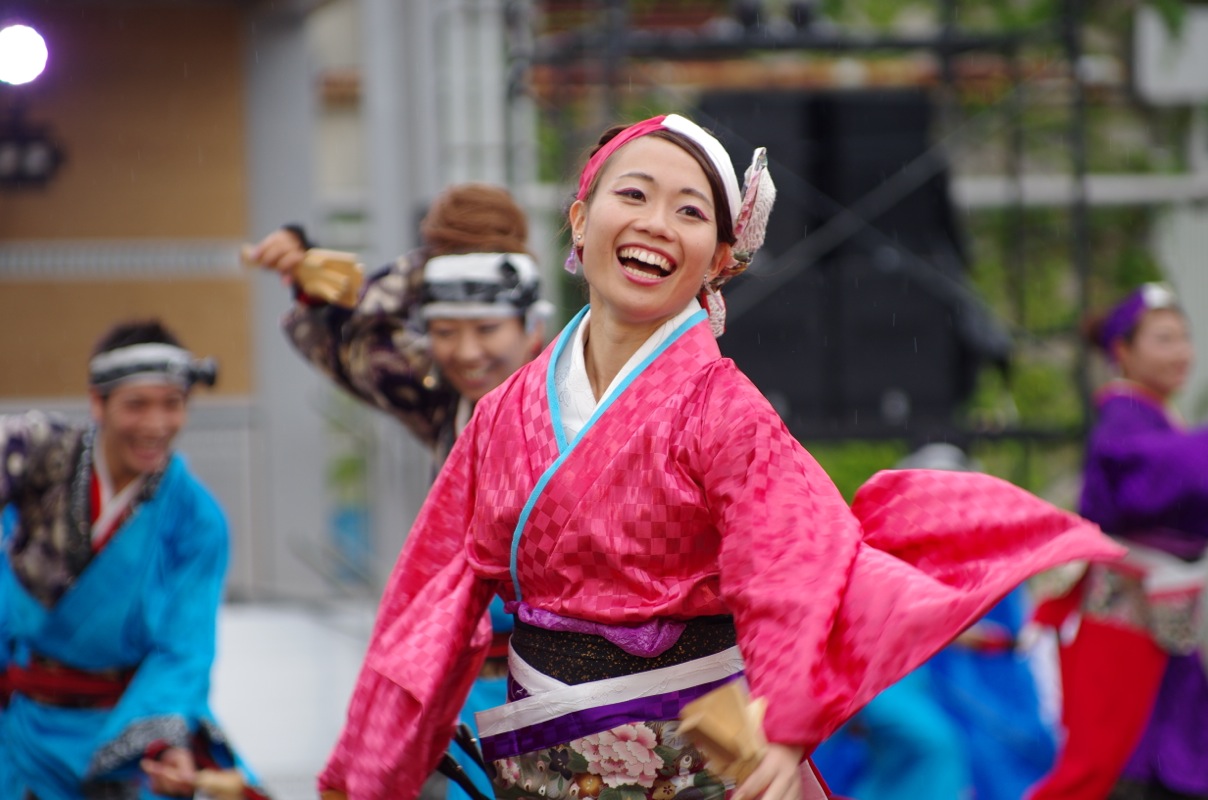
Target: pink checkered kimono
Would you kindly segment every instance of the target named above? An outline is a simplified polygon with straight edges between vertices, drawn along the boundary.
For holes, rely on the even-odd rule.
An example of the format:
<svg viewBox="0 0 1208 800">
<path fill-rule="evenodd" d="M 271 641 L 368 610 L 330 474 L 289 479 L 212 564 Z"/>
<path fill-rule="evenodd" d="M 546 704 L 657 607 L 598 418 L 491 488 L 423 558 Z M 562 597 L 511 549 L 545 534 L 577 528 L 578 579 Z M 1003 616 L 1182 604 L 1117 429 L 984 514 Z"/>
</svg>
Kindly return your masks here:
<svg viewBox="0 0 1208 800">
<path fill-rule="evenodd" d="M 570 619 L 620 626 L 732 614 L 751 693 L 769 699 L 765 727 L 769 740 L 813 748 L 876 694 L 941 648 L 1029 575 L 1072 559 L 1116 558 L 1121 553 L 1095 526 L 994 477 L 956 472 L 887 470 L 871 478 L 849 507 L 823 470 L 792 436 L 764 397 L 718 348 L 702 311 L 682 326 L 607 399 L 574 440 L 566 441 L 553 382 L 554 363 L 579 322 L 577 317 L 546 352 L 481 401 L 421 510 L 381 603 L 376 627 L 343 730 L 319 784 L 357 798 L 414 798 L 446 746 L 459 708 L 478 669 L 490 634 L 480 623 L 492 594 Z"/>
</svg>

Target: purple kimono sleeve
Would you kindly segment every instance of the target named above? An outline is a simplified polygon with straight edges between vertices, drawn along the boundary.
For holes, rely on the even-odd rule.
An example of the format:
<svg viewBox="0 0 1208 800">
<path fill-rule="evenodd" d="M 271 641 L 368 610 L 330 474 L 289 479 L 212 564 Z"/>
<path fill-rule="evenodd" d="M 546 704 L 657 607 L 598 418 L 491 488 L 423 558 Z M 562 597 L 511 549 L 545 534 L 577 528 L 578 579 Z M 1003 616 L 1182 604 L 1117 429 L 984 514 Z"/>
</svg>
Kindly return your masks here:
<svg viewBox="0 0 1208 800">
<path fill-rule="evenodd" d="M 1088 449 L 1086 477 L 1083 498 L 1083 512 L 1109 529 L 1129 530 L 1152 526 L 1171 527 L 1208 537 L 1208 428 L 1187 431 L 1174 428 L 1154 409 L 1120 397 L 1104 403 Z"/>
</svg>

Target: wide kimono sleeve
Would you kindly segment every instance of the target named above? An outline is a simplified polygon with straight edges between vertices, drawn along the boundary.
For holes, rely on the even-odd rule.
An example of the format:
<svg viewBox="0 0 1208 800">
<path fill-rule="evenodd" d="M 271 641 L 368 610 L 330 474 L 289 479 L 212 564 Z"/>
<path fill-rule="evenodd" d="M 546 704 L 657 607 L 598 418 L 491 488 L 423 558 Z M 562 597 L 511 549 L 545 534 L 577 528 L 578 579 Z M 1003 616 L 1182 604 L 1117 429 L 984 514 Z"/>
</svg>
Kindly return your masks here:
<svg viewBox="0 0 1208 800">
<path fill-rule="evenodd" d="M 28 470 L 33 461 L 31 456 L 35 450 L 49 445 L 53 439 L 65 433 L 69 427 L 65 420 L 36 411 L 15 415 L 0 415 L 0 574 L 10 569 L 8 553 L 16 523 L 16 508 L 13 504 L 28 483 Z M 8 612 L 5 604 L 0 603 L 0 714 L 5 704 L 8 691 L 4 675 L 11 657 Z"/>
<path fill-rule="evenodd" d="M 1114 532 L 1153 526 L 1169 526 L 1180 530 L 1208 532 L 1208 427 L 1189 431 L 1173 428 L 1157 410 L 1125 397 L 1108 399 L 1101 407 L 1087 452 L 1087 473 L 1083 499 L 1084 513 L 1095 513 L 1097 521 Z"/>
<path fill-rule="evenodd" d="M 741 375 L 723 376 L 714 382 L 702 433 L 703 483 L 715 524 L 722 533 L 721 584 L 723 599 L 733 613 L 752 694 L 769 700 L 764 725 L 769 740 L 813 749 L 874 696 L 935 653 L 1030 575 L 1072 559 L 1118 557 L 1122 552 L 1092 524 L 1003 481 L 986 475 L 925 470 L 879 472 L 858 492 L 850 510 L 828 476 L 789 433 L 773 409 Z"/>
<path fill-rule="evenodd" d="M 432 361 L 426 337 L 417 320 L 423 264 L 414 254 L 384 268 L 369 278 L 355 308 L 349 309 L 301 298 L 282 320 L 285 333 L 297 351 L 336 384 L 363 401 L 399 419 L 419 440 L 434 446 L 455 405 L 456 395 L 441 383 L 432 384 Z"/>
<path fill-rule="evenodd" d="M 481 414 L 476 414 L 450 454 L 425 502 L 403 548 L 382 599 L 369 647 L 350 702 L 346 722 L 319 781 L 320 790 L 339 790 L 354 800 L 409 800 L 417 795 L 451 738 L 458 713 L 483 662 L 492 632 L 485 612 L 496 586 L 475 576 L 467 559 L 467 533 L 470 529 L 477 487 L 476 458 L 487 434 Z"/>
<path fill-rule="evenodd" d="M 217 620 L 229 557 L 229 532 L 225 516 L 215 499 L 180 466 L 172 481 L 167 476 L 157 491 L 165 493 L 158 552 L 152 554 L 151 573 L 141 605 L 146 654 L 97 739 L 99 745 L 90 762 L 87 779 L 98 779 L 130 769 L 153 743 L 186 747 L 201 725 L 210 721 L 209 698 L 211 671 L 215 655 Z"/>
</svg>

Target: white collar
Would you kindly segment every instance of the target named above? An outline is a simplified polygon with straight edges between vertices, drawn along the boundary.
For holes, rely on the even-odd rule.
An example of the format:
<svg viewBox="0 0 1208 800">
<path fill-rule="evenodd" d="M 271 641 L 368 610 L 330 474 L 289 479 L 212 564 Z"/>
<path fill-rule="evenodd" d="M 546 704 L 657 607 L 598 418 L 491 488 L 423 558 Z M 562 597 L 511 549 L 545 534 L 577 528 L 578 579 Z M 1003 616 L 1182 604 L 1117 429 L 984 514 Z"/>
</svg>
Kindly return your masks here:
<svg viewBox="0 0 1208 800">
<path fill-rule="evenodd" d="M 564 432 L 568 441 L 573 440 L 603 401 L 613 394 L 635 369 L 681 325 L 702 308 L 694 297 L 684 309 L 658 327 L 626 362 L 599 399 L 595 397 L 587 373 L 585 359 L 585 337 L 591 313 L 590 308 L 580 321 L 568 346 L 562 351 L 555 366 L 555 389 L 559 403 Z"/>
<path fill-rule="evenodd" d="M 102 535 L 110 529 L 114 521 L 119 518 L 137 495 L 146 480 L 146 474 L 139 474 L 119 492 L 114 495 L 112 479 L 107 467 L 101 437 L 98 432 L 93 445 L 93 468 L 98 480 L 100 491 L 100 507 L 96 520 L 91 527 L 92 538 Z"/>
</svg>

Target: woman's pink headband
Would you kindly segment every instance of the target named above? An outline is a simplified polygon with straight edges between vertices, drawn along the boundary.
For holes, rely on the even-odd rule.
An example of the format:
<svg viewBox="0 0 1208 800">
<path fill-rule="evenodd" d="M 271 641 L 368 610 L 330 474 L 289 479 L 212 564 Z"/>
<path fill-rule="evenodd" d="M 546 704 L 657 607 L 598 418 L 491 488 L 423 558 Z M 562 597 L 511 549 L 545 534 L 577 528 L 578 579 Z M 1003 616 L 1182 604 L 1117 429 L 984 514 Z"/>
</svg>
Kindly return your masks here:
<svg viewBox="0 0 1208 800">
<path fill-rule="evenodd" d="M 673 114 L 657 116 L 634 124 L 624 129 L 599 149 L 586 163 L 580 177 L 577 199 L 586 200 L 592 184 L 602 167 L 616 150 L 634 139 L 659 130 L 671 130 L 683 135 L 701 147 L 720 176 L 724 187 L 732 222 L 737 221 L 742 195 L 730 157 L 718 140 L 702 128 L 684 117 Z"/>
</svg>

